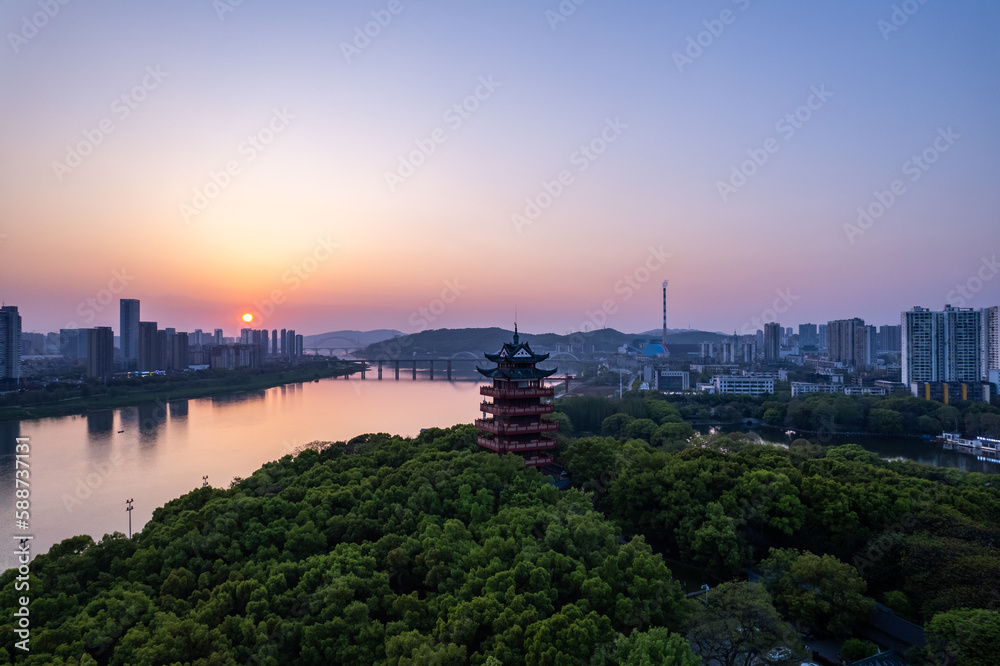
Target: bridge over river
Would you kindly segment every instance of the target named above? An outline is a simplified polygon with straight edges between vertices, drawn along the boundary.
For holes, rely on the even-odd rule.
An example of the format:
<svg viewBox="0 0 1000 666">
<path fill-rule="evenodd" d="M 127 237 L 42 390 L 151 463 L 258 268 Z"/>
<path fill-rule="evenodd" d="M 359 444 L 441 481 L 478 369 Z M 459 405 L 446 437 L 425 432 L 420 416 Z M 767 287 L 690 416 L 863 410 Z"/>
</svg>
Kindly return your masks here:
<svg viewBox="0 0 1000 666">
<path fill-rule="evenodd" d="M 342 360 L 359 363 L 358 371 L 364 381 L 369 373 L 375 373 L 378 380 L 382 380 L 386 373 L 392 373 L 394 380 L 400 380 L 401 375 L 410 374 L 413 380 L 417 379 L 418 370 L 428 372 L 430 380 L 434 380 L 436 373 L 449 381 L 453 380 L 453 373 L 459 365 L 465 371 L 473 372 L 477 364 L 490 365 L 483 356 L 468 352 L 461 352 L 450 357 L 416 357 L 408 359 L 362 358 L 346 358 Z M 567 393 L 570 381 L 576 379 L 575 375 L 565 374 L 546 378 L 549 382 L 565 382 Z M 580 362 L 574 355 L 572 359 L 548 359 L 553 361 Z"/>
</svg>

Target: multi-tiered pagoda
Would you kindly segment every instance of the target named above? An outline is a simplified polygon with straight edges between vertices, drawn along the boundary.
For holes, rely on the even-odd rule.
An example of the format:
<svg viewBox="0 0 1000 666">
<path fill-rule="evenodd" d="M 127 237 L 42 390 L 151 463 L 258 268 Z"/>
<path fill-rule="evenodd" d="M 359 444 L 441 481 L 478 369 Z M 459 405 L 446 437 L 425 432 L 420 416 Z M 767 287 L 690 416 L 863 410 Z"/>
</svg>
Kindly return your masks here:
<svg viewBox="0 0 1000 666">
<path fill-rule="evenodd" d="M 536 364 L 547 359 L 549 354 L 535 354 L 527 343 L 520 343 L 516 325 L 512 343 L 505 343 L 498 353 L 485 355 L 488 360 L 496 364 L 495 368 L 487 369 L 477 368 L 479 373 L 493 380 L 493 385 L 480 387 L 480 395 L 493 398 L 493 402 L 482 401 L 480 411 L 493 416 L 475 420 L 475 426 L 485 432 L 477 438 L 480 446 L 500 454 L 513 453 L 523 456 L 526 466 L 543 466 L 553 463 L 552 449 L 556 447 L 555 439 L 545 434 L 557 432 L 558 422 L 541 420 L 541 415 L 553 412 L 553 405 L 540 399 L 553 397 L 554 389 L 543 385 L 543 380 L 557 371 L 538 369 Z"/>
</svg>

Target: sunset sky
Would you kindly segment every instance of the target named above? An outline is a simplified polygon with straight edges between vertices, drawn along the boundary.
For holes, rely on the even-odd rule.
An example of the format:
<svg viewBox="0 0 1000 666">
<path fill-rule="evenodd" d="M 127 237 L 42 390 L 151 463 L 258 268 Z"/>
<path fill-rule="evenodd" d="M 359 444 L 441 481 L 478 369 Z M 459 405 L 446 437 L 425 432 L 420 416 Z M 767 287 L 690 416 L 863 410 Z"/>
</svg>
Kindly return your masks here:
<svg viewBox="0 0 1000 666">
<path fill-rule="evenodd" d="M 983 307 L 1000 303 L 1000 166 L 1000 4 L 967 0 L 612 2 L 608 0 L 297 2 L 218 0 L 107 2 L 6 0 L 0 4 L 0 300 L 19 307 L 25 332 L 118 323 L 118 298 L 141 298 L 142 319 L 183 330 L 222 328 L 237 334 L 244 311 L 256 313 L 259 326 L 311 333 L 342 329 L 510 326 L 516 309 L 523 331 L 563 333 L 598 324 L 633 332 L 660 326 L 660 283 L 669 278 L 669 326 L 731 331 L 764 317 L 777 302 L 782 326 L 858 316 L 873 324 L 899 323 L 899 312 L 915 305 Z"/>
</svg>

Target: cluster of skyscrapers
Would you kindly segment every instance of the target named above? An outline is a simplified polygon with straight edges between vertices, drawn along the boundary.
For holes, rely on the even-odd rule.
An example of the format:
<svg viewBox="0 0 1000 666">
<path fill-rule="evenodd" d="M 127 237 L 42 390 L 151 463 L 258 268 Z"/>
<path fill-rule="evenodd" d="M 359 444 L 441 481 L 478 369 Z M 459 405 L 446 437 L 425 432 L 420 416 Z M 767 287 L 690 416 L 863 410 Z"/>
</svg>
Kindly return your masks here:
<svg viewBox="0 0 1000 666">
<path fill-rule="evenodd" d="M 243 329 L 239 338 L 224 337 L 222 328 L 210 333 L 197 329 L 192 333 L 178 331 L 173 327 L 159 328 L 158 322 L 142 321 L 140 317 L 140 301 L 136 299 L 120 299 L 119 345 L 116 349 L 114 330 L 108 326 L 84 328 L 60 329 L 59 334 L 24 334 L 21 330 L 21 319 L 16 306 L 3 306 L 0 310 L 0 389 L 16 386 L 21 374 L 21 355 L 44 354 L 49 347 L 49 339 L 56 339 L 59 356 L 85 363 L 89 377 L 109 378 L 117 372 L 133 372 L 146 373 L 208 368 L 236 369 L 244 367 L 257 368 L 266 360 L 296 360 L 303 355 L 303 337 L 292 330 L 265 330 Z"/>
<path fill-rule="evenodd" d="M 702 342 L 702 362 L 745 363 L 750 364 L 760 362 L 770 365 L 786 362 L 801 365 L 810 357 L 821 356 L 851 369 L 864 370 L 875 366 L 881 353 L 899 353 L 901 349 L 901 326 L 891 325 L 876 326 L 868 325 L 861 319 L 834 320 L 824 324 L 799 324 L 797 335 L 791 327 L 784 328 L 778 322 L 769 322 L 754 334 L 727 338 L 720 342 Z"/>
<path fill-rule="evenodd" d="M 282 329 L 280 333 L 280 351 L 277 345 L 279 338 L 277 328 L 270 337 L 267 330 L 242 329 L 239 340 L 224 338 L 222 329 L 215 329 L 211 335 L 198 328 L 193 333 L 179 332 L 172 328 L 158 329 L 158 323 L 140 321 L 140 303 L 138 299 L 122 299 L 120 303 L 121 341 L 121 366 L 124 371 L 150 372 L 208 367 L 221 369 L 256 368 L 271 357 L 293 360 L 302 355 L 303 339 L 292 330 Z M 275 344 L 269 346 L 269 336 Z"/>
<path fill-rule="evenodd" d="M 772 381 L 772 373 L 759 366 L 802 366 L 820 377 L 818 382 L 792 382 L 792 394 L 841 392 L 849 394 L 886 393 L 896 390 L 907 390 L 911 395 L 947 402 L 951 399 L 988 401 L 1000 391 L 1000 317 L 996 306 L 981 309 L 957 308 L 947 305 L 939 312 L 917 306 L 901 314 L 900 325 L 871 326 L 859 318 L 832 320 L 824 324 L 799 324 L 797 333 L 772 321 L 754 334 L 728 337 L 719 342 L 701 342 L 698 362 L 691 365 L 691 369 L 716 374 L 720 379 L 741 387 L 698 385 L 718 392 L 757 395 L 772 390 L 762 382 Z M 846 385 L 845 375 L 853 375 L 853 386 Z"/>
<path fill-rule="evenodd" d="M 988 400 L 1000 385 L 1000 314 L 997 306 L 980 309 L 958 308 L 947 305 L 937 312 L 920 306 L 901 313 L 901 325 L 872 326 L 857 318 L 830 321 L 825 325 L 804 324 L 799 326 L 798 338 L 791 349 L 783 345 L 791 336 L 791 329 L 783 329 L 776 323 L 767 323 L 762 333 L 765 363 L 775 363 L 798 353 L 815 351 L 826 358 L 826 370 L 843 369 L 860 373 L 878 367 L 880 354 L 899 352 L 898 382 L 914 395 L 946 401 L 950 398 Z M 883 367 L 896 380 L 896 367 L 886 363 Z"/>
</svg>

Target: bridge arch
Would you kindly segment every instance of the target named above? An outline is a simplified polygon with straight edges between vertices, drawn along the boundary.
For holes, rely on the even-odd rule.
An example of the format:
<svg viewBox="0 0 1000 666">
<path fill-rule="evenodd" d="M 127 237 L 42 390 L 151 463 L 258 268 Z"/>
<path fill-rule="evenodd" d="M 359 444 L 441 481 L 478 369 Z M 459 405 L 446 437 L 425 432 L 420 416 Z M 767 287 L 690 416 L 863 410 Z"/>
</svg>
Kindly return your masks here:
<svg viewBox="0 0 1000 666">
<path fill-rule="evenodd" d="M 573 360 L 579 362 L 580 360 L 578 357 L 571 353 L 563 351 L 560 351 L 550 355 L 548 360 L 554 360 L 558 357 L 562 356 L 564 357 L 568 356 Z"/>
</svg>

